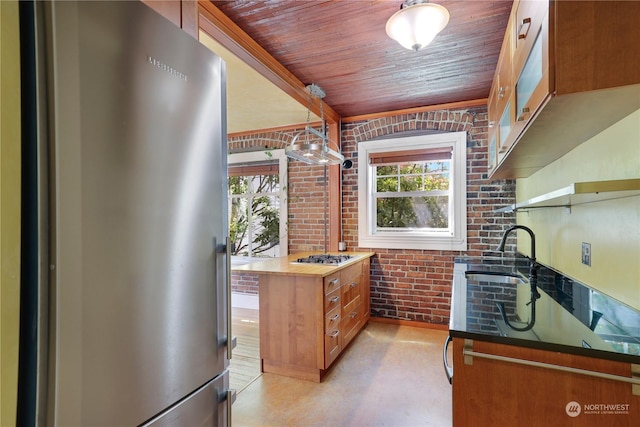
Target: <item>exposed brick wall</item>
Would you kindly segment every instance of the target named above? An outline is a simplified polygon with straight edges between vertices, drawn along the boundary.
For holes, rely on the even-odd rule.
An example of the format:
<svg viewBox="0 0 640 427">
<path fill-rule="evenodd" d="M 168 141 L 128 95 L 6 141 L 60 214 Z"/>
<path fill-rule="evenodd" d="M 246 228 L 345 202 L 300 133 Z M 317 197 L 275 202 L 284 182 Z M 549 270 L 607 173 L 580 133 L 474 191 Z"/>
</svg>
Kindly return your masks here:
<svg viewBox="0 0 640 427">
<path fill-rule="evenodd" d="M 515 222 L 515 215 L 494 213 L 494 209 L 515 203 L 515 181 L 488 181 L 487 176 L 487 116 L 485 106 L 464 109 L 431 111 L 342 124 L 342 153 L 355 164 L 353 168 L 342 171 L 343 238 L 349 250 L 370 250 L 376 253 L 371 262 L 371 309 L 374 316 L 442 324 L 448 324 L 451 294 L 451 284 L 454 258 L 461 255 L 480 256 L 498 255 L 492 250 L 498 245 L 504 229 Z M 357 143 L 371 139 L 398 134 L 423 131 L 467 132 L 467 216 L 468 252 L 358 248 L 357 215 L 358 211 L 357 178 L 358 165 Z M 309 250 L 324 250 L 324 167 L 307 165 L 297 161 L 290 161 L 288 170 L 289 248 L 290 253 Z M 296 132 L 272 132 L 229 140 L 230 151 L 248 151 L 252 149 L 283 148 L 290 142 Z M 250 285 L 243 281 L 252 279 L 248 276 L 241 279 L 234 274 L 234 290 L 252 293 L 257 289 L 256 284 Z"/>
<path fill-rule="evenodd" d="M 288 193 L 288 238 L 289 252 L 293 253 L 305 251 L 325 251 L 325 212 L 327 205 L 324 166 L 309 165 L 298 161 L 290 161 L 288 170 L 289 174 L 288 179 L 289 186 Z"/>
<path fill-rule="evenodd" d="M 228 149 L 229 153 L 234 153 L 248 151 L 255 151 L 269 149 L 283 149 L 291 142 L 296 133 L 295 131 L 273 131 L 271 132 L 266 132 L 250 135 L 246 135 L 238 137 L 229 138 L 228 143 Z"/>
<path fill-rule="evenodd" d="M 288 187 L 287 191 L 288 205 L 288 218 L 287 222 L 288 236 L 288 249 L 289 253 L 305 251 L 324 251 L 325 243 L 325 209 L 327 205 L 325 192 L 326 188 L 324 170 L 323 166 L 310 165 L 294 160 L 289 160 L 288 167 Z M 229 152 L 252 151 L 262 149 L 276 149 L 285 148 L 301 130 L 283 131 L 265 132 L 253 135 L 248 135 L 229 139 Z M 304 141 L 304 134 L 297 140 Z"/>
<path fill-rule="evenodd" d="M 236 272 L 232 272 L 232 292 L 254 295 L 258 295 L 258 275 L 254 273 L 250 273 L 246 272 L 242 273 Z"/>
<path fill-rule="evenodd" d="M 343 236 L 348 248 L 377 252 L 371 263 L 371 308 L 373 316 L 411 320 L 440 324 L 448 324 L 454 258 L 461 255 L 480 256 L 498 255 L 492 251 L 497 247 L 504 229 L 515 222 L 515 215 L 493 213 L 495 209 L 515 202 L 515 181 L 488 181 L 487 176 L 487 116 L 485 107 L 455 110 L 445 110 L 403 115 L 345 124 L 342 130 L 342 153 L 354 162 L 354 168 L 343 171 Z M 357 143 L 375 138 L 406 133 L 413 134 L 422 131 L 467 132 L 467 229 L 468 251 L 437 251 L 357 248 L 358 234 L 358 199 L 357 186 L 358 172 Z"/>
</svg>

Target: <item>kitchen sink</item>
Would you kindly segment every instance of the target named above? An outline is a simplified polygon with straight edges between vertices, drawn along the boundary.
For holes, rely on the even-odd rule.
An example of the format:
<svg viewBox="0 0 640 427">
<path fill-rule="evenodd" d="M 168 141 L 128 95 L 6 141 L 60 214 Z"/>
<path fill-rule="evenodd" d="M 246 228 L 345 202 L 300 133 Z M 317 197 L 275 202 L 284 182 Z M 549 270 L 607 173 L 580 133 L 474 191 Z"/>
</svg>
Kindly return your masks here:
<svg viewBox="0 0 640 427">
<path fill-rule="evenodd" d="M 469 270 L 465 272 L 465 277 L 469 280 L 507 284 L 515 285 L 522 284 L 527 284 L 527 281 L 522 277 L 516 274 L 488 271 L 479 271 Z"/>
</svg>

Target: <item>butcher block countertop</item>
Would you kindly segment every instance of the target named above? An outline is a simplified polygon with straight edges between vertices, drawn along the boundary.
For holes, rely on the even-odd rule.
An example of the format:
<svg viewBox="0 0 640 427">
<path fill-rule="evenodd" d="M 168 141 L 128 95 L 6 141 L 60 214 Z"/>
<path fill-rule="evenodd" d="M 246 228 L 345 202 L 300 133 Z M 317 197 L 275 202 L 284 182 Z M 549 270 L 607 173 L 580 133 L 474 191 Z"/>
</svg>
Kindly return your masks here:
<svg viewBox="0 0 640 427">
<path fill-rule="evenodd" d="M 233 267 L 232 270 L 239 272 L 252 272 L 262 274 L 287 275 L 296 276 L 313 276 L 324 277 L 351 265 L 362 261 L 374 255 L 374 252 L 328 252 L 332 255 L 349 255 L 353 257 L 345 262 L 339 265 L 318 264 L 310 263 L 297 263 L 296 259 L 314 255 L 321 254 L 321 252 L 301 252 L 278 258 L 271 258 L 264 261 L 260 261 Z"/>
</svg>

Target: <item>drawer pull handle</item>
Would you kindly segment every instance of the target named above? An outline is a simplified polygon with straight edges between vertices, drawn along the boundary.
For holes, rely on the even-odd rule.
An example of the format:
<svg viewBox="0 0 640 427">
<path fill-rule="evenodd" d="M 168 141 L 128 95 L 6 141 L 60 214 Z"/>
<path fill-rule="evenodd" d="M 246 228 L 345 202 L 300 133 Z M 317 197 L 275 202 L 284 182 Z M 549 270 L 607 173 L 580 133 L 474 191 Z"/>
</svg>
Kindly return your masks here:
<svg viewBox="0 0 640 427">
<path fill-rule="evenodd" d="M 335 279 L 330 280 L 330 284 L 333 285 L 337 284 L 339 282 L 339 278 L 335 278 Z"/>
<path fill-rule="evenodd" d="M 227 426 L 230 427 L 232 426 L 232 406 L 234 402 L 236 399 L 236 390 L 234 389 L 229 389 L 226 393 L 226 398 L 227 420 Z"/>
<path fill-rule="evenodd" d="M 358 285 L 357 284 L 356 282 L 352 282 L 349 286 L 350 288 L 354 288 Z"/>
<path fill-rule="evenodd" d="M 531 25 L 531 18 L 524 18 L 521 23 L 520 26 L 518 33 L 518 39 L 526 39 L 529 30 Z"/>
<path fill-rule="evenodd" d="M 328 334 L 329 335 L 329 337 L 334 338 L 338 336 L 340 332 L 339 330 L 335 330 Z"/>
<path fill-rule="evenodd" d="M 530 110 L 528 107 L 524 107 L 521 114 L 518 118 L 517 121 L 522 121 L 526 120 L 529 116 L 530 114 Z"/>
<path fill-rule="evenodd" d="M 357 317 L 358 313 L 359 312 L 355 311 L 351 313 L 350 312 L 350 316 L 353 320 L 353 318 Z"/>
<path fill-rule="evenodd" d="M 335 303 L 339 301 L 340 299 L 340 297 L 339 296 L 335 296 L 330 299 L 331 304 L 332 303 Z"/>
<path fill-rule="evenodd" d="M 489 121 L 488 126 L 490 127 L 488 128 L 493 128 L 495 124 L 495 121 Z"/>
<path fill-rule="evenodd" d="M 330 321 L 335 321 L 339 319 L 340 317 L 340 315 L 338 314 L 334 314 L 330 319 Z"/>
<path fill-rule="evenodd" d="M 636 377 L 629 377 L 582 369 L 548 363 L 532 361 L 524 359 L 520 359 L 507 356 L 503 356 L 478 352 L 464 348 L 463 353 L 464 357 L 477 357 L 501 361 L 542 368 L 564 372 L 567 372 L 615 381 L 623 382 L 632 384 L 633 387 L 640 385 L 640 380 Z"/>
</svg>

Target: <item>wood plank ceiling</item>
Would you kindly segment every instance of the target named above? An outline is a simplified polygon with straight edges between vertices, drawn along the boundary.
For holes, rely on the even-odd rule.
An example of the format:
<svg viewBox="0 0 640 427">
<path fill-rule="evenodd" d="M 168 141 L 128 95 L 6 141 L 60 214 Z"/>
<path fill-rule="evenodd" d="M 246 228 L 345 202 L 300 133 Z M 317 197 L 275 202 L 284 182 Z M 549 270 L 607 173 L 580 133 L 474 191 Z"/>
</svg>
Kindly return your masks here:
<svg viewBox="0 0 640 427">
<path fill-rule="evenodd" d="M 509 0 L 488 1 L 484 0 L 436 0 L 450 11 L 450 23 L 427 48 L 418 52 L 406 50 L 386 35 L 385 26 L 387 19 L 400 8 L 401 0 L 376 1 L 368 0 L 248 0 L 226 1 L 212 0 L 213 4 L 303 83 L 316 83 L 326 91 L 325 101 L 342 117 L 349 117 L 478 99 L 488 97 L 502 41 L 513 2 Z"/>
</svg>

